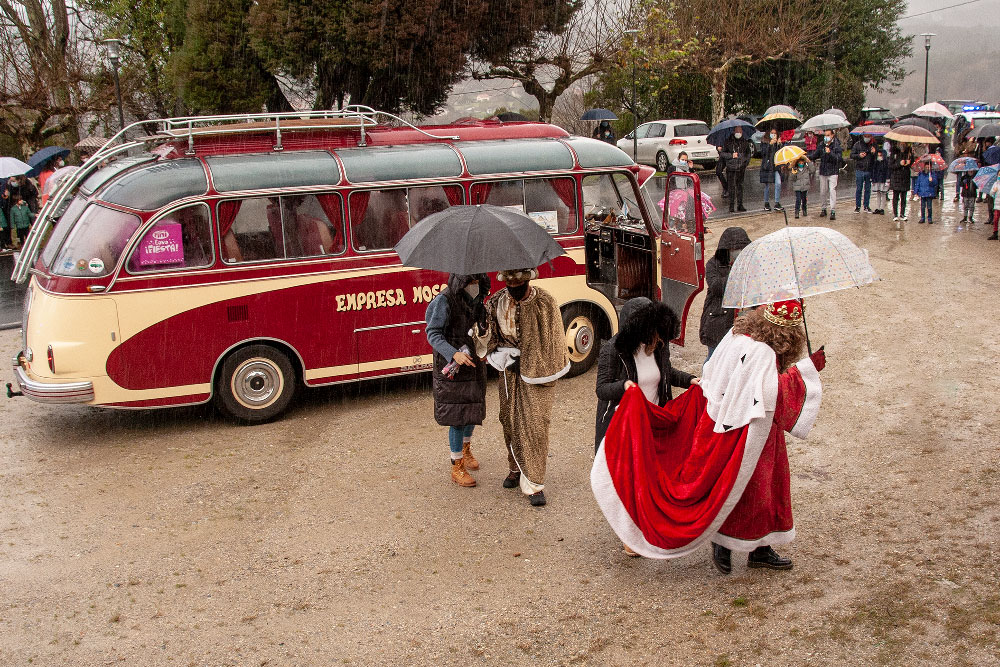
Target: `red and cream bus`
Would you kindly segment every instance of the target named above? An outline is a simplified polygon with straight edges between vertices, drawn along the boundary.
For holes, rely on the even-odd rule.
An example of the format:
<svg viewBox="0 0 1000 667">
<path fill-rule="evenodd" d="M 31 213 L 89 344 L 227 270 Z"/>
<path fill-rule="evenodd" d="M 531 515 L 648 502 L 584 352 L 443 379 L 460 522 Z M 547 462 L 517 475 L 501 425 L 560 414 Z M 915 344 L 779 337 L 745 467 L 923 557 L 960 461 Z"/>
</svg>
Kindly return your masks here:
<svg viewBox="0 0 1000 667">
<path fill-rule="evenodd" d="M 658 209 L 639 184 L 644 172 L 616 147 L 544 124 L 480 121 L 419 128 L 372 109 L 353 107 L 344 111 L 171 119 L 137 123 L 125 129 L 58 189 L 43 209 L 19 257 L 13 278 L 30 283 L 24 306 L 22 349 L 13 361 L 14 379 L 7 392 L 50 403 L 78 403 L 126 409 L 214 403 L 224 412 L 248 423 L 271 419 L 285 410 L 296 389 L 430 370 L 432 354 L 423 329 L 426 305 L 445 284 L 446 275 L 402 266 L 392 247 L 421 218 L 455 204 L 480 203 L 518 207 L 549 230 L 567 253 L 540 269 L 540 282 L 561 304 L 574 374 L 592 366 L 601 340 L 617 329 L 616 309 L 631 296 L 662 297 L 684 316 L 703 279 L 701 209 L 692 205 L 682 219 L 669 216 L 663 233 Z M 671 183 L 696 197 L 700 185 L 694 175 L 673 176 Z"/>
</svg>

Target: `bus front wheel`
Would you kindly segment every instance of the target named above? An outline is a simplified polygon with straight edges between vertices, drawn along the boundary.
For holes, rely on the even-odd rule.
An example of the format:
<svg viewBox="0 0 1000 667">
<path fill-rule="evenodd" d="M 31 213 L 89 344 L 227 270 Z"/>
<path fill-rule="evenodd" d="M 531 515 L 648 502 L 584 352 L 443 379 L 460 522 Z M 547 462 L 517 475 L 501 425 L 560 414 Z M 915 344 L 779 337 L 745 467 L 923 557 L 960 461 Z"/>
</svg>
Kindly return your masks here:
<svg viewBox="0 0 1000 667">
<path fill-rule="evenodd" d="M 246 423 L 261 423 L 276 418 L 288 407 L 295 390 L 295 372 L 287 355 L 276 348 L 266 345 L 250 345 L 236 350 L 225 358 L 216 382 L 215 404 L 224 414 Z"/>
<path fill-rule="evenodd" d="M 566 377 L 572 377 L 582 374 L 591 368 L 598 358 L 600 345 L 600 339 L 597 321 L 591 308 L 577 304 L 568 307 L 562 312 L 567 350 L 571 367 Z"/>
</svg>

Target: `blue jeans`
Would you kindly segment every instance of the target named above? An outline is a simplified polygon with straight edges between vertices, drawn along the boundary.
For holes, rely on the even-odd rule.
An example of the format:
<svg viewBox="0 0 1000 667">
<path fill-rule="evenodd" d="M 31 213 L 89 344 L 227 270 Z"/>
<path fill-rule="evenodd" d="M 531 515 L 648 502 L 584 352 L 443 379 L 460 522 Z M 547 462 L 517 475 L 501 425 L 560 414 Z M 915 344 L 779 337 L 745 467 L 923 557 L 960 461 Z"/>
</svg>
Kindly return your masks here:
<svg viewBox="0 0 1000 667">
<path fill-rule="evenodd" d="M 453 426 L 449 428 L 449 445 L 453 460 L 461 457 L 463 450 L 464 439 L 471 438 L 475 425 L 467 425 L 462 427 L 455 427 Z"/>
<path fill-rule="evenodd" d="M 862 191 L 863 193 L 863 205 L 866 210 L 870 207 L 870 198 L 872 182 L 870 172 L 860 170 L 856 172 L 856 208 L 862 208 Z"/>
<path fill-rule="evenodd" d="M 772 185 L 774 190 L 774 201 L 776 204 L 780 202 L 781 192 L 781 182 L 780 173 L 775 172 L 774 177 L 774 183 L 764 183 L 764 202 L 769 202 Z"/>
<path fill-rule="evenodd" d="M 936 197 L 937 196 L 932 196 L 928 197 L 921 197 L 921 222 L 925 219 L 929 222 L 931 222 L 933 218 L 933 203 Z"/>
</svg>

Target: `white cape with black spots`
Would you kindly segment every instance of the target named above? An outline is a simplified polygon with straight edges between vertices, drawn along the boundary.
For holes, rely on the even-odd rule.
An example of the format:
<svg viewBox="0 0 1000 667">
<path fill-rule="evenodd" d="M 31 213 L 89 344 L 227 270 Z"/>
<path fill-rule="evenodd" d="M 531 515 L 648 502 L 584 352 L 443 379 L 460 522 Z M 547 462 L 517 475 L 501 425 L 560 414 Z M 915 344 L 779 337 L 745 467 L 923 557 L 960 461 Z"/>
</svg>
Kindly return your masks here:
<svg viewBox="0 0 1000 667">
<path fill-rule="evenodd" d="M 775 353 L 769 346 L 744 335 L 736 335 L 730 330 L 722 340 L 705 366 L 701 383 L 702 390 L 707 400 L 707 414 L 715 422 L 714 431 L 721 433 L 750 424 L 750 420 L 762 418 L 774 411 L 778 386 L 778 377 Z"/>
</svg>

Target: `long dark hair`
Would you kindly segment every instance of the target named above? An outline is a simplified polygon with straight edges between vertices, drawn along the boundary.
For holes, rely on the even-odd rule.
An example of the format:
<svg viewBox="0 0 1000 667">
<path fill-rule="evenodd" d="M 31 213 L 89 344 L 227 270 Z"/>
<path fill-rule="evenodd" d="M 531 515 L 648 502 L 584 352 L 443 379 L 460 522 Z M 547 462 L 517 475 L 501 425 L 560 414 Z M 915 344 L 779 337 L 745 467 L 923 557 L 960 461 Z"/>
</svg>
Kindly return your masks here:
<svg viewBox="0 0 1000 667">
<path fill-rule="evenodd" d="M 665 346 L 679 335 L 679 320 L 670 308 L 664 302 L 654 301 L 639 308 L 628 320 L 623 323 L 615 341 L 615 348 L 622 354 L 635 354 L 640 344 L 648 345 L 656 341 Z"/>
</svg>

